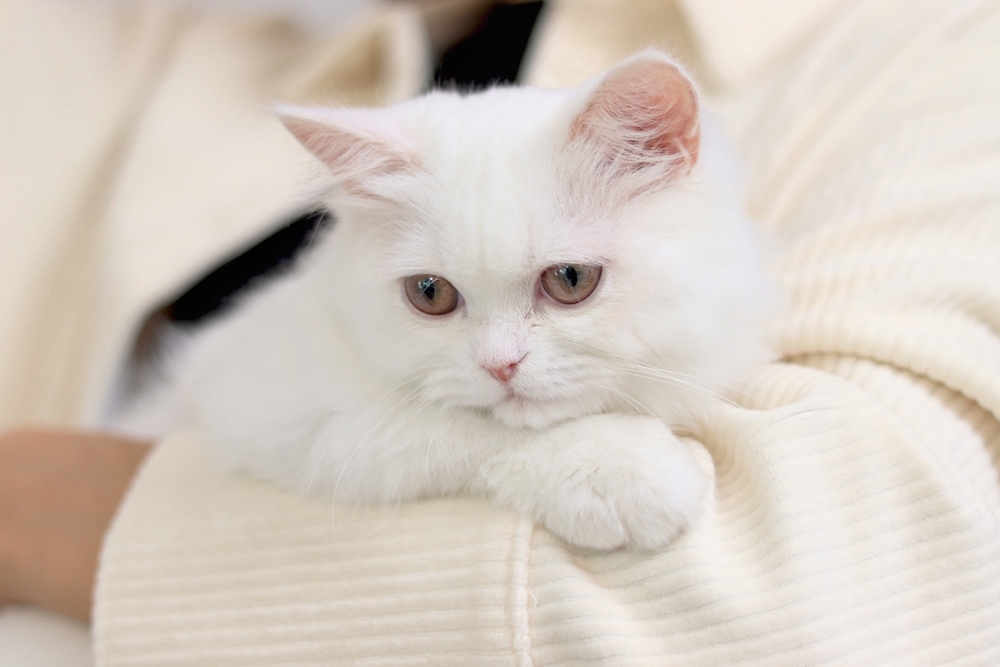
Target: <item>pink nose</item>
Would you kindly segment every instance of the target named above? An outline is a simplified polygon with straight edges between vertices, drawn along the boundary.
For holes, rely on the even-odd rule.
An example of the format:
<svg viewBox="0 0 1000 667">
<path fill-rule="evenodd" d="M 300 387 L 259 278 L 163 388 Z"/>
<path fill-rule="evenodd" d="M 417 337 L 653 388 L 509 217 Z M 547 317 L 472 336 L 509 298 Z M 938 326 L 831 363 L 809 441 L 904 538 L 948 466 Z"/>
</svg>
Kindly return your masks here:
<svg viewBox="0 0 1000 667">
<path fill-rule="evenodd" d="M 512 363 L 504 366 L 492 367 L 486 367 L 496 379 L 502 383 L 506 383 L 509 382 L 516 372 L 517 363 Z"/>
</svg>

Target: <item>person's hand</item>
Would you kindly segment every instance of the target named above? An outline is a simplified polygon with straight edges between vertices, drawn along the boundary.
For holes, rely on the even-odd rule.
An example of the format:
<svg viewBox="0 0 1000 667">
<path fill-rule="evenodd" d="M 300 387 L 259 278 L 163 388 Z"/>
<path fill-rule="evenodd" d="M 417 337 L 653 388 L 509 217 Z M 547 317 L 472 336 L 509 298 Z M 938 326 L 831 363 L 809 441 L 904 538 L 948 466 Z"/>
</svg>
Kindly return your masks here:
<svg viewBox="0 0 1000 667">
<path fill-rule="evenodd" d="M 33 603 L 84 620 L 89 620 L 98 556 L 104 535 L 137 469 L 149 450 L 149 444 L 105 434 L 32 430 L 22 430 L 0 435 L 0 604 L 15 602 Z"/>
</svg>

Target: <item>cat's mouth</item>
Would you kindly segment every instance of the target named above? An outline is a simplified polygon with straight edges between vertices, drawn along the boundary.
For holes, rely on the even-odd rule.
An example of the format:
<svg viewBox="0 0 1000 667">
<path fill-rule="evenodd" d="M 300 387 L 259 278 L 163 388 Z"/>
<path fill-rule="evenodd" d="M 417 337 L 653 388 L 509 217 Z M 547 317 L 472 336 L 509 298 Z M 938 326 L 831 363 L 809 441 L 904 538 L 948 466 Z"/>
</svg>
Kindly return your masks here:
<svg viewBox="0 0 1000 667">
<path fill-rule="evenodd" d="M 495 418 L 508 426 L 518 428 L 545 428 L 557 422 L 574 417 L 581 416 L 581 407 L 579 403 L 558 399 L 546 399 L 533 396 L 520 392 L 515 387 L 505 386 L 506 395 L 495 404 L 492 410 Z"/>
</svg>

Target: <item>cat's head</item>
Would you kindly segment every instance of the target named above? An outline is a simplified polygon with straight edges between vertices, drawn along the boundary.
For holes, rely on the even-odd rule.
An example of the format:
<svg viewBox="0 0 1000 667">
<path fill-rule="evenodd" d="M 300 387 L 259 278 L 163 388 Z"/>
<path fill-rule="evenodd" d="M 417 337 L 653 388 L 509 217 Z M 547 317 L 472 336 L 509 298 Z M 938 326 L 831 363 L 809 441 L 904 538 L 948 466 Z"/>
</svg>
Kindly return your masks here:
<svg viewBox="0 0 1000 667">
<path fill-rule="evenodd" d="M 508 425 L 541 427 L 566 418 L 608 410 L 647 410 L 666 415 L 724 381 L 759 352 L 759 327 L 767 286 L 760 269 L 751 233 L 727 191 L 708 177 L 696 89 L 675 62 L 652 50 L 638 55 L 575 91 L 497 88 L 473 95 L 439 91 L 388 109 L 281 109 L 282 119 L 294 135 L 327 165 L 339 184 L 329 201 L 341 220 L 308 265 L 318 297 L 346 329 L 370 373 L 413 393 L 414 399 L 487 412 Z"/>
</svg>

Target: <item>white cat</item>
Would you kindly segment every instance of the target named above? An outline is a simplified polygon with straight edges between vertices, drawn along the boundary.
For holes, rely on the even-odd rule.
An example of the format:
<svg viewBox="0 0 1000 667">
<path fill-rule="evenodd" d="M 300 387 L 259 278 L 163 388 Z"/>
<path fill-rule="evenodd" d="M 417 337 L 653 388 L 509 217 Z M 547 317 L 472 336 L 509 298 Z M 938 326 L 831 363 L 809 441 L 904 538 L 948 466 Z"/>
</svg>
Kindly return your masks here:
<svg viewBox="0 0 1000 667">
<path fill-rule="evenodd" d="M 339 218 L 331 232 L 318 239 L 293 274 L 261 290 L 197 340 L 179 361 L 170 386 L 126 421 L 160 432 L 183 426 L 202 429 L 231 465 L 303 491 L 320 492 L 345 503 L 385 503 L 454 493 L 481 496 L 531 517 L 571 543 L 592 548 L 660 548 L 697 517 L 709 481 L 672 429 L 692 424 L 704 403 L 768 356 L 761 337 L 771 298 L 749 221 L 741 214 L 731 185 L 720 181 L 725 159 L 702 134 L 697 93 L 678 66 L 657 51 L 637 55 L 577 91 L 501 87 L 470 95 L 439 91 L 386 109 L 279 109 L 288 129 L 328 167 L 337 184 L 326 202 Z"/>
</svg>

